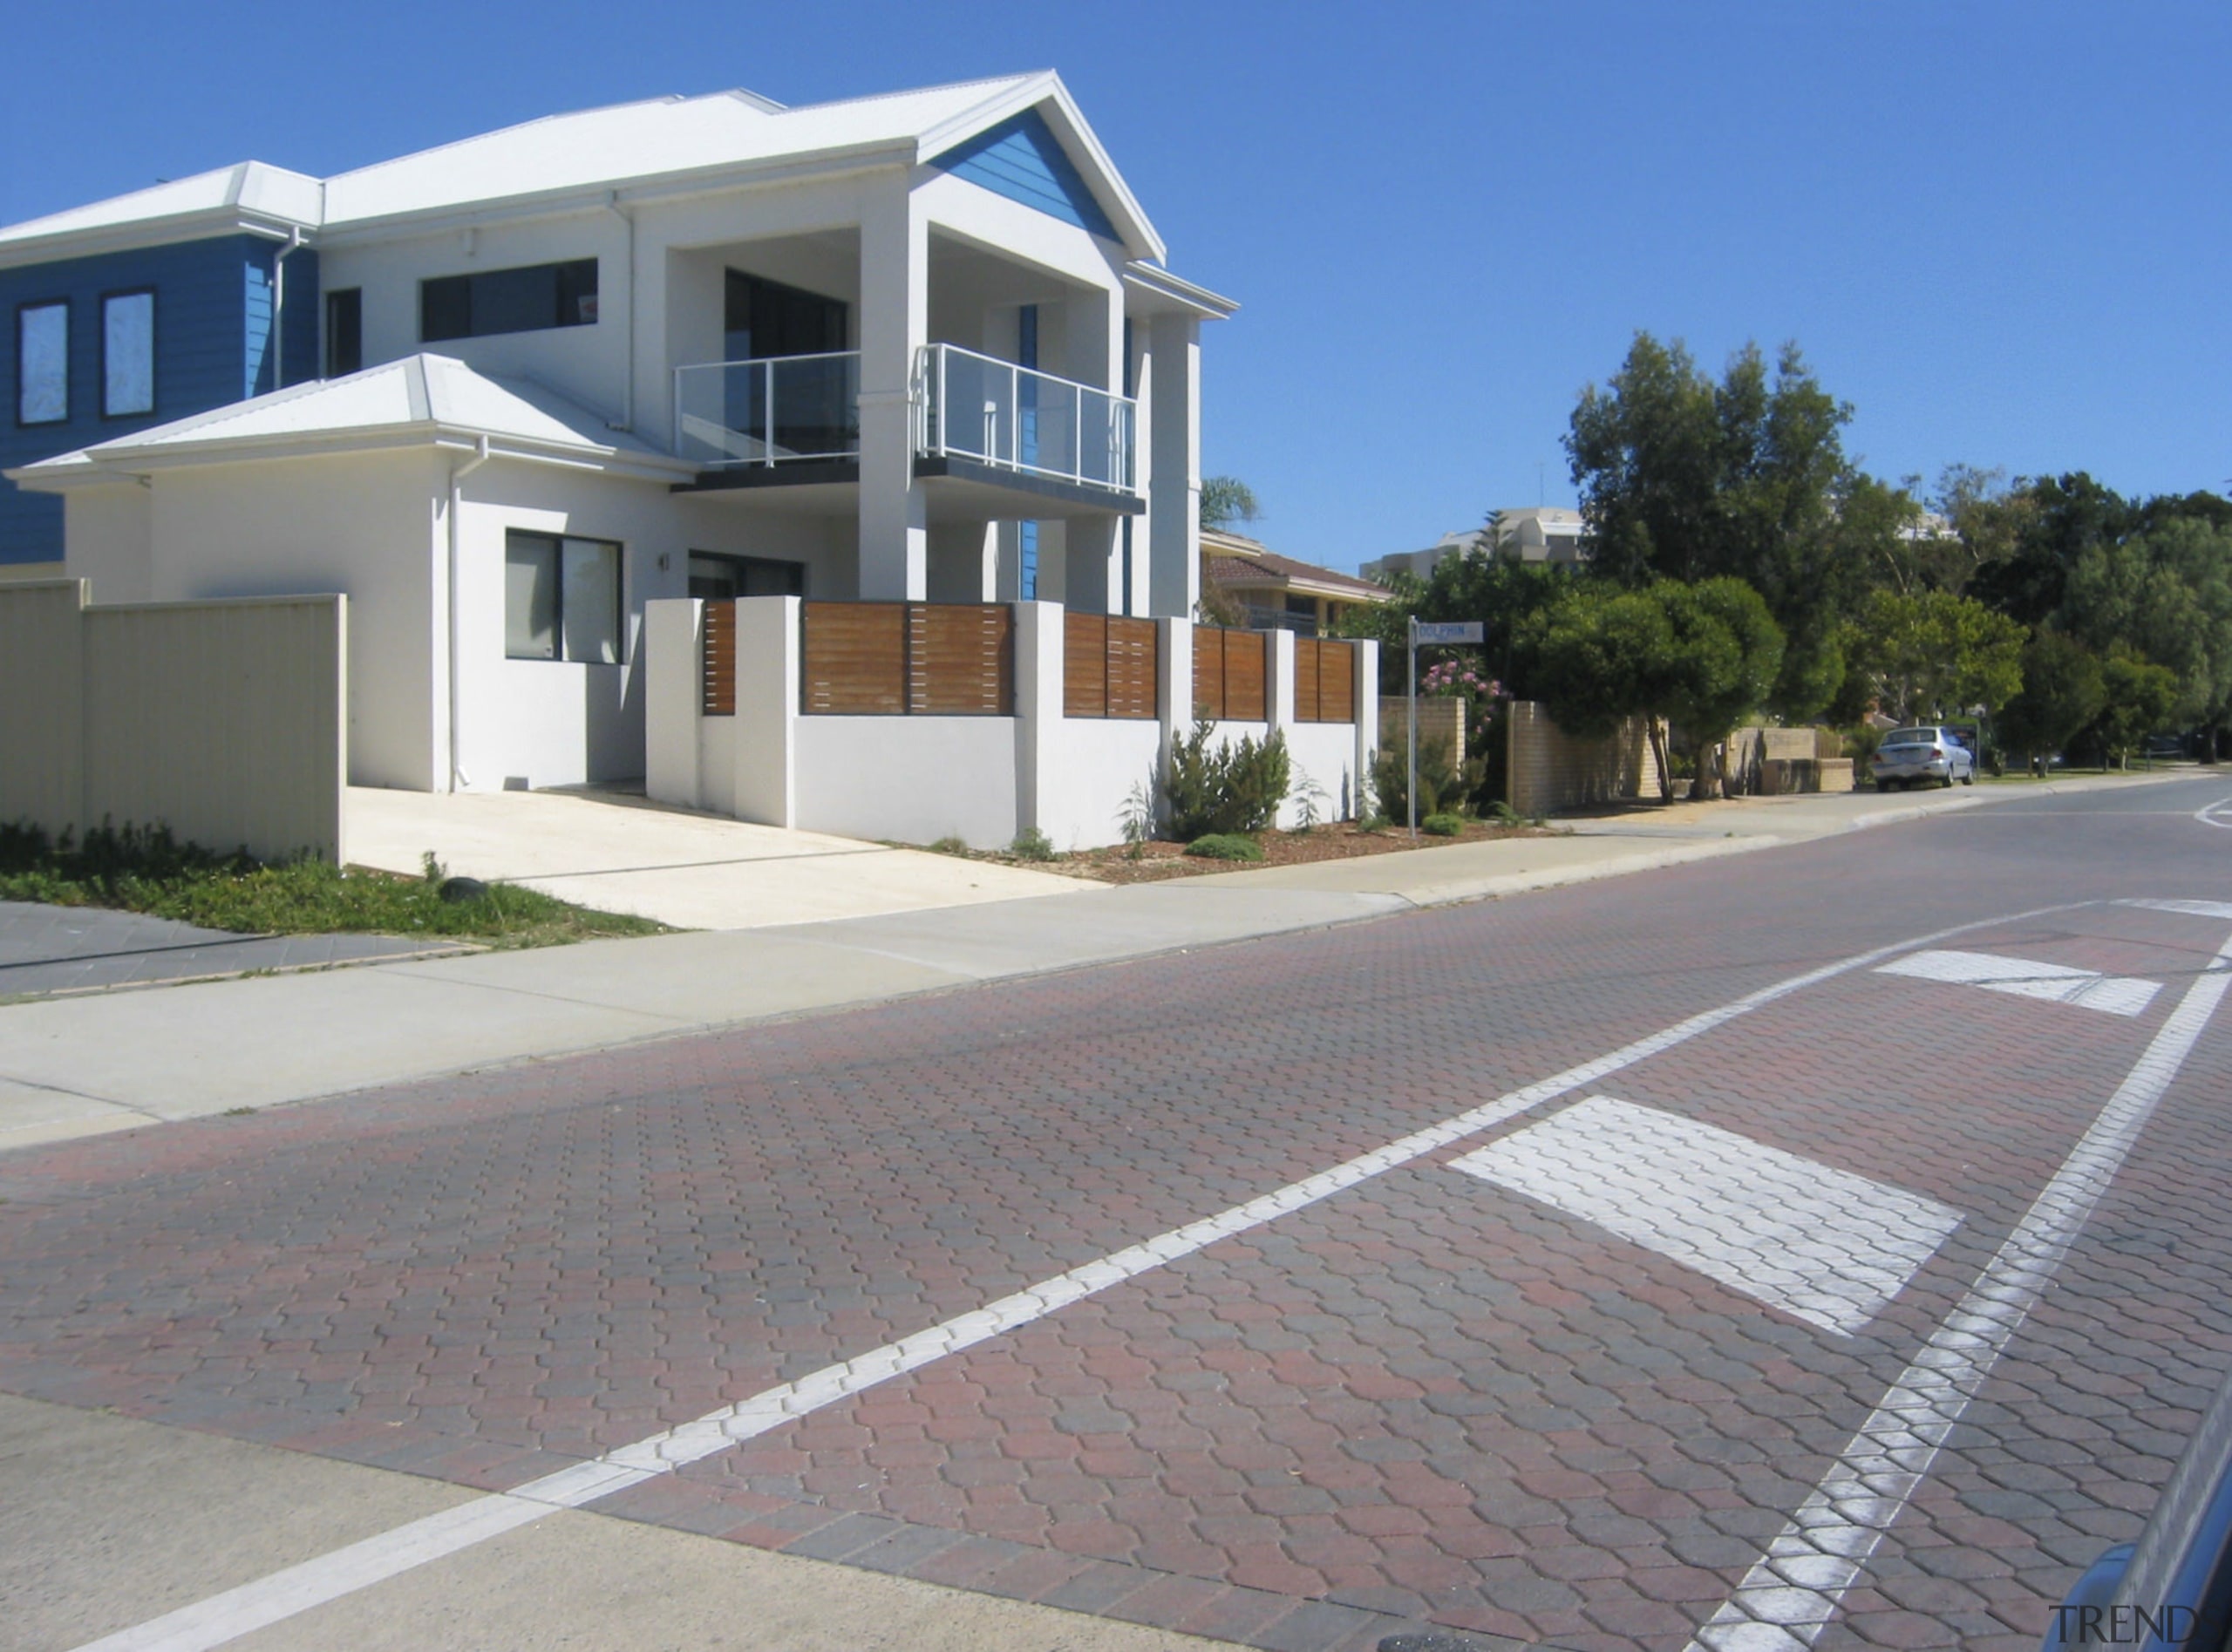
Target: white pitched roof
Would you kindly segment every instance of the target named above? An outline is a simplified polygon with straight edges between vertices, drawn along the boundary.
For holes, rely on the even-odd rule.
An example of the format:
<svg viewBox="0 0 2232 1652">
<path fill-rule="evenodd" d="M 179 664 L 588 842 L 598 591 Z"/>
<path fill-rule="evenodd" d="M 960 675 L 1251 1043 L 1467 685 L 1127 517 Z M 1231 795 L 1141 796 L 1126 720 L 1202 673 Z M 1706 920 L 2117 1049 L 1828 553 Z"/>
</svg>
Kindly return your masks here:
<svg viewBox="0 0 2232 1652">
<path fill-rule="evenodd" d="M 320 180 L 257 161 L 246 161 L 1 228 L 0 250 L 16 243 L 126 228 L 142 228 L 215 219 L 263 221 L 274 225 L 315 226 L 322 216 Z"/>
<path fill-rule="evenodd" d="M 696 467 L 609 427 L 595 412 L 531 380 L 486 377 L 453 357 L 421 353 L 340 378 L 290 387 L 6 472 L 8 478 L 36 491 L 179 465 L 487 439 L 499 457 L 553 458 L 657 479 L 677 479 L 694 474 Z"/>
<path fill-rule="evenodd" d="M 548 117 L 350 171 L 322 181 L 253 161 L 0 229 L 0 262 L 25 262 L 27 255 L 53 255 L 42 243 L 105 231 L 119 234 L 228 212 L 270 221 L 271 227 L 337 232 L 395 220 L 669 180 L 885 153 L 893 160 L 919 164 L 1023 109 L 1041 105 L 1133 254 L 1161 259 L 1163 247 L 1054 72 L 1045 71 L 788 109 L 744 90 L 653 99 Z"/>
</svg>

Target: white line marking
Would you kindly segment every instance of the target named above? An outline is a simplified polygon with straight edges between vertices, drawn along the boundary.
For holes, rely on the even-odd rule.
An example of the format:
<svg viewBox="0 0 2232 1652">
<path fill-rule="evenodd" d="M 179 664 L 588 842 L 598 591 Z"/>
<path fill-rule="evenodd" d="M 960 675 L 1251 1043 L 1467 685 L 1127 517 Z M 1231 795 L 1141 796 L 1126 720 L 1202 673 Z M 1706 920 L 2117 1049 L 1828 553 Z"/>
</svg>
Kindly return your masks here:
<svg viewBox="0 0 2232 1652">
<path fill-rule="evenodd" d="M 1877 948 L 1787 978 L 1269 1194 L 1135 1245 L 925 1330 L 534 1482 L 393 1529 L 82 1646 L 76 1652 L 201 1652 L 565 1508 L 577 1507 L 726 1449 L 927 1363 L 1031 1322 L 1077 1301 L 1402 1166 L 1670 1049 L 1785 996 L 1920 946 L 1978 929 L 2092 906 L 2082 901 L 1977 921 Z"/>
<path fill-rule="evenodd" d="M 2217 812 L 2232 807 L 2232 797 L 2206 806 L 2195 812 L 2193 818 L 2205 825 L 2223 829 L 2232 829 L 2232 819 L 2215 819 Z"/>
<path fill-rule="evenodd" d="M 1601 1096 L 1591 1097 L 1453 1162 L 1457 1168 L 1593 1223 L 1807 1322 L 1844 1335 L 1857 1332 L 1897 1294 L 1963 1220 L 1959 1213 L 1924 1197 L 1766 1146 L 1745 1136 L 1662 1111 Z"/>
<path fill-rule="evenodd" d="M 1827 1627 L 1882 1540 L 1933 1468 L 1937 1453 L 2026 1316 L 2038 1301 L 2232 983 L 2232 937 L 2228 939 L 2165 1022 L 2116 1092 L 1953 1311 L 1930 1338 L 1729 1599 L 1689 1643 L 1690 1652 L 1804 1652 Z"/>
<path fill-rule="evenodd" d="M 2188 900 L 2132 899 L 2117 901 L 2119 905 L 2232 921 L 2232 904 L 2211 901 Z"/>
<path fill-rule="evenodd" d="M 2106 976 L 2100 972 L 2056 964 L 1956 950 L 1929 950 L 1916 953 L 1877 967 L 1880 973 L 1973 986 L 2003 993 L 2071 1004 L 2131 1017 L 2143 1012 L 2161 988 L 2160 982 L 2136 978 Z"/>
</svg>

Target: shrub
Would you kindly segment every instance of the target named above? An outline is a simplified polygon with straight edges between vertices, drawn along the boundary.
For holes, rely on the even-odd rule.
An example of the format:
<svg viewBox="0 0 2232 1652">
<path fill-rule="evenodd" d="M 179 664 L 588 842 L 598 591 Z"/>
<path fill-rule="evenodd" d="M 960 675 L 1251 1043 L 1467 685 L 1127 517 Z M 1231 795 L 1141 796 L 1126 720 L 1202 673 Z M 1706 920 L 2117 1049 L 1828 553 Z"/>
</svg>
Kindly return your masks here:
<svg viewBox="0 0 2232 1652">
<path fill-rule="evenodd" d="M 1444 804 L 1461 800 L 1465 788 L 1463 778 L 1457 772 L 1451 744 L 1446 739 L 1421 742 L 1418 755 L 1419 819 L 1441 811 Z M 1396 824 L 1405 824 L 1409 819 L 1407 744 L 1400 744 L 1375 754 L 1371 765 L 1372 781 L 1379 810 Z"/>
<path fill-rule="evenodd" d="M 1232 861 L 1261 861 L 1265 858 L 1262 847 L 1254 839 L 1235 833 L 1211 833 L 1194 839 L 1185 850 L 1187 855 Z"/>
<path fill-rule="evenodd" d="M 1438 812 L 1425 818 L 1420 823 L 1420 829 L 1426 833 L 1441 837 L 1454 837 L 1461 835 L 1466 823 L 1460 815 L 1446 812 Z"/>
<path fill-rule="evenodd" d="M 970 853 L 969 845 L 958 836 L 949 835 L 936 840 L 928 846 L 929 852 L 966 858 Z"/>
<path fill-rule="evenodd" d="M 1266 829 L 1273 824 L 1279 804 L 1288 795 L 1291 769 L 1283 735 L 1276 732 L 1260 745 L 1250 737 L 1210 747 L 1215 728 L 1208 719 L 1200 719 L 1187 737 L 1174 740 L 1164 786 L 1174 837 L 1189 842 L 1208 834 L 1242 833 Z"/>
<path fill-rule="evenodd" d="M 1026 827 L 1017 834 L 1010 847 L 1010 853 L 1017 860 L 1037 862 L 1051 861 L 1056 858 L 1056 850 L 1043 832 L 1037 827 Z"/>
</svg>

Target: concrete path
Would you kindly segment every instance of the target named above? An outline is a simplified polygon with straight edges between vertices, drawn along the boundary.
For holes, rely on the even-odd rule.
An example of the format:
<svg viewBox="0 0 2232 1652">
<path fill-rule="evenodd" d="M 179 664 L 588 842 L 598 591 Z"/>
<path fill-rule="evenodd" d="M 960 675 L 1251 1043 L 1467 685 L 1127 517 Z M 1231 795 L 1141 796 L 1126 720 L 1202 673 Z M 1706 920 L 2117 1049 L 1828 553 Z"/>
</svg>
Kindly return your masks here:
<svg viewBox="0 0 2232 1652">
<path fill-rule="evenodd" d="M 2168 775 L 1956 791 L 1886 806 L 1873 794 L 1691 806 L 1594 822 L 1568 836 L 1509 840 L 1132 887 L 721 932 L 703 932 L 366 967 L 330 973 L 197 983 L 151 993 L 53 1000 L 0 1008 L 0 1151 L 169 1119 L 273 1106 L 366 1088 L 622 1045 L 696 1030 L 1358 921 L 1405 908 L 1501 895 L 1717 857 L 1943 812 L 2175 778 Z"/>
<path fill-rule="evenodd" d="M 518 882 L 589 908 L 648 917 L 682 928 L 726 930 L 1100 890 L 1104 886 L 1037 871 L 750 823 L 648 802 L 643 797 L 607 791 L 436 794 L 352 787 L 348 791 L 347 857 L 357 864 L 417 875 L 430 852 L 453 874 Z"/>
<path fill-rule="evenodd" d="M 372 935 L 254 935 L 216 930 L 130 912 L 0 901 L 0 1000 L 231 976 L 254 971 L 293 971 L 378 959 L 459 953 L 472 948 L 408 937 Z"/>
</svg>

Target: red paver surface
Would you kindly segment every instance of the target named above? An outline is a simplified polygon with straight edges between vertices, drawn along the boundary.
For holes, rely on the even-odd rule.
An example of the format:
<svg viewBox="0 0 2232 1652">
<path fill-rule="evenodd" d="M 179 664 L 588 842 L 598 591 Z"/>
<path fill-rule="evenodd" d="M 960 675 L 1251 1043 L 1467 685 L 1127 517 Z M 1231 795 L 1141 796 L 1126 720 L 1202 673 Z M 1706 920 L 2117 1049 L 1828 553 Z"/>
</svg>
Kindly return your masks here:
<svg viewBox="0 0 2232 1652">
<path fill-rule="evenodd" d="M 2209 894 L 2168 852 L 2128 866 L 1999 840 L 1983 856 L 1945 831 L 1888 883 L 1834 846 L 498 1073 L 262 1116 L 153 1130 L 0 1159 L 0 1388 L 499 1488 L 640 1438 L 1317 1170 L 1779 978 L 1952 921 L 2038 904 L 2045 865 L 2072 893 Z M 1463 1143 L 601 1506 L 737 1540 L 1275 1647 L 1357 1646 L 1422 1624 L 1577 1648 L 1677 1648 L 1711 1614 L 1968 1283 L 2129 1069 L 2226 926 L 2128 908 L 2088 907 L 1945 943 L 2164 981 L 2139 1018 L 1864 972 L 1813 987 Z M 2104 1543 L 2131 1534 L 2232 1353 L 2225 1311 L 2228 1033 L 2213 1027 L 2036 1315 L 1824 1644 L 2033 1644 L 2045 1609 Z M 1964 1221 L 1901 1295 L 1855 1336 L 1809 1326 L 1574 1217 L 1446 1165 L 1589 1092 L 1659 1109 L 1943 1201 Z"/>
</svg>

